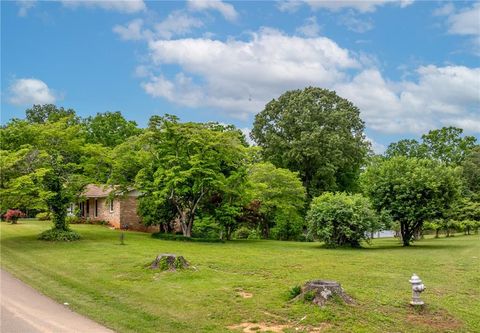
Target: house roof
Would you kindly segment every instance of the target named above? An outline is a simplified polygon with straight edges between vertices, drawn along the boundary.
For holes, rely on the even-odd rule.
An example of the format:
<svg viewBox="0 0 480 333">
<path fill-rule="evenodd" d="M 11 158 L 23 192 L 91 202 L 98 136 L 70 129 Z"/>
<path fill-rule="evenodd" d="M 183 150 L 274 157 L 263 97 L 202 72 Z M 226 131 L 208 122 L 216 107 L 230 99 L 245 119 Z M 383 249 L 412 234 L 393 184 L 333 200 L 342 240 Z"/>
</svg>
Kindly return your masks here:
<svg viewBox="0 0 480 333">
<path fill-rule="evenodd" d="M 114 189 L 113 186 L 102 185 L 88 184 L 85 188 L 82 194 L 86 197 L 107 197 L 111 192 Z"/>
<path fill-rule="evenodd" d="M 82 194 L 86 197 L 89 198 L 99 198 L 108 197 L 112 191 L 116 190 L 114 189 L 119 189 L 119 186 L 105 185 L 103 185 L 87 184 Z M 134 196 L 136 197 L 140 195 L 140 192 L 139 192 L 133 188 L 128 188 L 126 192 L 127 193 L 123 192 L 123 194 L 127 194 L 129 196 Z"/>
</svg>

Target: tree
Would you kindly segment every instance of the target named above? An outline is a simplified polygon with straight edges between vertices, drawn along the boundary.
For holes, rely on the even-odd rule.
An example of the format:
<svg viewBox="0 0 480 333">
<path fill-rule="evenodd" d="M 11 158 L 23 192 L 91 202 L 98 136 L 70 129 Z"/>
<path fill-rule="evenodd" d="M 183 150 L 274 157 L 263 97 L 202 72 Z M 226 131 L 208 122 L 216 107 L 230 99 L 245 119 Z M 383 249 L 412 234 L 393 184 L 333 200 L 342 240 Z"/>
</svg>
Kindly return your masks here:
<svg viewBox="0 0 480 333">
<path fill-rule="evenodd" d="M 472 149 L 468 155 L 467 155 L 462 163 L 462 174 L 465 181 L 466 188 L 469 195 L 473 197 L 478 201 L 480 201 L 480 145 L 478 145 Z"/>
<path fill-rule="evenodd" d="M 444 127 L 437 130 L 433 130 L 422 136 L 423 143 L 426 145 L 429 157 L 435 160 L 442 161 L 448 165 L 455 166 L 460 165 L 470 151 L 475 146 L 476 138 L 472 136 L 466 136 L 462 137 L 463 130 L 455 127 Z"/>
<path fill-rule="evenodd" d="M 392 143 L 388 146 L 385 152 L 385 157 L 390 158 L 400 156 L 420 158 L 427 158 L 427 149 L 426 145 L 420 143 L 416 140 L 412 139 L 403 139 L 397 142 Z"/>
<path fill-rule="evenodd" d="M 278 98 L 273 100 L 266 105 L 265 109 L 256 115 L 251 135 L 253 140 L 262 148 L 265 159 L 277 166 L 298 172 L 310 198 L 328 190 L 353 190 L 360 168 L 364 162 L 370 147 L 364 136 L 364 123 L 361 119 L 359 109 L 349 101 L 338 96 L 335 92 L 319 88 L 309 87 L 302 90 L 288 91 Z"/>
<path fill-rule="evenodd" d="M 385 153 L 386 158 L 390 158 L 400 156 L 431 159 L 442 162 L 451 166 L 456 166 L 461 164 L 469 153 L 475 146 L 476 138 L 472 136 L 462 136 L 463 130 L 455 127 L 443 127 L 443 128 L 429 131 L 429 133 L 422 135 L 422 142 L 412 139 L 404 139 L 394 143 L 390 144 Z"/>
<path fill-rule="evenodd" d="M 395 157 L 390 159 L 370 165 L 362 175 L 361 181 L 364 192 L 371 200 L 375 209 L 379 212 L 390 214 L 392 220 L 400 223 L 403 246 L 409 246 L 416 232 L 422 229 L 424 221 L 447 216 L 452 203 L 457 199 L 461 186 L 461 182 L 457 172 L 452 168 L 434 160 L 400 157 Z"/>
<path fill-rule="evenodd" d="M 120 111 L 113 112 L 97 113 L 96 117 L 88 117 L 83 122 L 86 132 L 87 142 L 101 144 L 106 147 L 114 147 L 126 141 L 129 137 L 140 134 L 141 130 L 137 126 L 136 122 L 132 121 L 127 121 L 122 115 Z"/>
<path fill-rule="evenodd" d="M 70 122 L 78 124 L 79 123 L 79 119 L 73 109 L 65 109 L 62 107 L 59 108 L 53 104 L 45 104 L 43 105 L 35 105 L 31 108 L 26 110 L 26 120 L 30 123 L 43 124 L 47 122 L 54 122 L 58 121 L 63 118 L 68 118 Z"/>
<path fill-rule="evenodd" d="M 290 239 L 294 238 L 300 234 L 304 225 L 302 214 L 305 203 L 305 190 L 298 176 L 298 174 L 287 169 L 277 168 L 272 164 L 268 163 L 258 163 L 251 166 L 249 171 L 248 178 L 249 187 L 247 194 L 249 201 L 258 203 L 258 211 L 261 215 L 260 224 L 261 231 L 264 238 L 268 238 L 272 227 L 277 227 L 276 233 L 280 239 Z"/>
<path fill-rule="evenodd" d="M 371 233 L 380 229 L 379 220 L 369 201 L 360 194 L 350 195 L 342 192 L 336 193 L 327 192 L 313 199 L 307 215 L 307 220 L 309 228 L 309 232 L 317 237 L 328 246 L 332 247 L 348 245 L 352 247 L 359 247 L 362 240 L 368 241 Z"/>
<path fill-rule="evenodd" d="M 53 228 L 40 236 L 41 239 L 56 240 L 73 240 L 79 238 L 78 234 L 70 230 L 65 218 L 67 205 L 75 200 L 85 184 L 96 180 L 100 178 L 104 179 L 109 172 L 109 163 L 106 151 L 99 145 L 86 144 L 84 132 L 78 122 L 72 120 L 75 116 L 71 115 L 66 117 L 52 118 L 43 122 L 14 120 L 2 128 L 2 137 L 8 138 L 7 150 L 1 152 L 2 162 L 6 167 L 6 172 L 2 174 L 2 179 L 0 193 L 3 198 L 8 198 L 7 205 L 14 207 L 20 207 L 24 204 L 27 208 L 41 210 L 50 209 L 53 224 Z M 29 139 L 27 144 L 21 139 L 16 139 L 22 132 L 26 133 Z"/>
<path fill-rule="evenodd" d="M 140 170 L 136 177 L 137 188 L 147 196 L 152 196 L 159 204 L 169 202 L 177 211 L 184 236 L 190 237 L 193 225 L 197 212 L 205 202 L 209 200 L 212 194 L 222 192 L 229 183 L 230 177 L 236 177 L 245 163 L 245 148 L 239 138 L 238 132 L 216 127 L 212 128 L 210 124 L 192 123 L 180 123 L 176 117 L 168 115 L 164 117 L 155 116 L 151 118 L 147 135 L 154 158 L 151 163 Z"/>
</svg>

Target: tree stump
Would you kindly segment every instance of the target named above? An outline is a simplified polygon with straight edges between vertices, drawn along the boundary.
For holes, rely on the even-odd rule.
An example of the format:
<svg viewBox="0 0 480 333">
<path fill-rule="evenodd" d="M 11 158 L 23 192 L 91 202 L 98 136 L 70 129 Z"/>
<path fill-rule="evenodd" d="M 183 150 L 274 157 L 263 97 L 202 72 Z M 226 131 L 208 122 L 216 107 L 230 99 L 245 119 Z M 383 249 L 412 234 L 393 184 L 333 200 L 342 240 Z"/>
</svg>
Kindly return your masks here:
<svg viewBox="0 0 480 333">
<path fill-rule="evenodd" d="M 353 304 L 354 302 L 353 298 L 346 294 L 340 284 L 335 281 L 317 280 L 309 281 L 302 287 L 301 293 L 294 299 L 299 299 L 312 302 L 320 307 L 324 307 L 330 299 L 338 299 L 342 300 L 345 304 Z"/>
<path fill-rule="evenodd" d="M 158 269 L 163 270 L 175 271 L 179 269 L 183 269 L 189 267 L 189 263 L 185 260 L 183 256 L 178 256 L 175 254 L 159 254 L 155 259 L 150 266 L 151 269 Z"/>
</svg>

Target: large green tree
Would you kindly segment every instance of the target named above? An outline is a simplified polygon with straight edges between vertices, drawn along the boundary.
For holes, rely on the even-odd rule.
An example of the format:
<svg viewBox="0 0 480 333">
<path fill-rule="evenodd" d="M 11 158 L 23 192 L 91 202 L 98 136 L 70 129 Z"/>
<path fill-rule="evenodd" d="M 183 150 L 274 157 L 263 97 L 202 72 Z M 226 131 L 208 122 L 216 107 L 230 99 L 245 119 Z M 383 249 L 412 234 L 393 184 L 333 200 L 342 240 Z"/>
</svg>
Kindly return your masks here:
<svg viewBox="0 0 480 333">
<path fill-rule="evenodd" d="M 268 238 L 272 228 L 276 228 L 277 239 L 292 239 L 298 236 L 304 227 L 304 223 L 302 215 L 305 205 L 305 190 L 299 178 L 298 173 L 282 168 L 277 168 L 272 164 L 267 162 L 254 164 L 250 168 L 248 176 L 249 188 L 247 194 L 250 202 L 257 202 L 258 210 L 260 214 L 260 227 L 263 238 Z"/>
<path fill-rule="evenodd" d="M 244 172 L 243 168 L 246 159 L 245 148 L 240 139 L 239 132 L 215 124 L 187 123 L 180 123 L 176 117 L 168 115 L 164 117 L 155 116 L 151 118 L 147 135 L 148 145 L 153 157 L 150 163 L 140 170 L 136 177 L 137 188 L 147 196 L 152 197 L 157 204 L 169 204 L 176 208 L 184 236 L 191 237 L 193 224 L 200 208 L 209 201 L 212 195 L 225 192 L 232 183 L 230 179 L 238 177 L 238 173 Z"/>
<path fill-rule="evenodd" d="M 2 174 L 2 179 L 0 193 L 3 198 L 8 198 L 6 204 L 15 207 L 25 205 L 29 208 L 50 210 L 53 223 L 53 229 L 42 236 L 46 239 L 78 239 L 77 235 L 70 230 L 66 222 L 67 205 L 76 198 L 86 183 L 101 180 L 108 178 L 110 168 L 106 148 L 97 144 L 89 144 L 85 142 L 85 134 L 74 113 L 70 112 L 60 112 L 64 117 L 44 117 L 44 115 L 56 114 L 53 110 L 58 109 L 51 105 L 46 105 L 43 110 L 39 105 L 33 109 L 40 114 L 39 118 L 30 110 L 29 117 L 33 119 L 44 119 L 43 121 L 21 120 L 13 120 L 4 126 L 1 131 L 2 140 L 6 143 L 0 155 L 6 172 Z M 22 138 L 23 132 L 29 141 Z M 25 201 L 31 200 L 30 205 Z"/>
<path fill-rule="evenodd" d="M 119 111 L 113 112 L 97 113 L 97 115 L 93 117 L 87 117 L 83 122 L 86 133 L 87 142 L 101 144 L 107 147 L 114 147 L 126 141 L 131 136 L 137 135 L 142 131 L 137 126 L 136 122 L 126 120 Z"/>
<path fill-rule="evenodd" d="M 458 171 L 435 160 L 400 157 L 395 157 L 382 161 L 378 161 L 368 167 L 361 177 L 363 189 L 366 195 L 370 197 L 374 207 L 381 213 L 390 215 L 392 220 L 400 223 L 402 239 L 404 246 L 409 246 L 415 234 L 422 229 L 424 221 L 445 217 L 449 214 L 452 203 L 456 202 L 461 186 L 461 181 Z"/>
<path fill-rule="evenodd" d="M 364 132 L 364 123 L 361 119 L 359 109 L 349 101 L 339 96 L 333 91 L 313 87 L 309 87 L 302 90 L 287 91 L 277 99 L 273 100 L 266 105 L 265 109 L 256 115 L 251 136 L 259 146 L 263 148 L 264 158 L 277 166 L 298 172 L 309 196 L 313 197 L 326 190 L 351 190 L 355 185 L 360 168 L 363 164 L 369 150 L 369 144 L 365 138 Z"/>
</svg>

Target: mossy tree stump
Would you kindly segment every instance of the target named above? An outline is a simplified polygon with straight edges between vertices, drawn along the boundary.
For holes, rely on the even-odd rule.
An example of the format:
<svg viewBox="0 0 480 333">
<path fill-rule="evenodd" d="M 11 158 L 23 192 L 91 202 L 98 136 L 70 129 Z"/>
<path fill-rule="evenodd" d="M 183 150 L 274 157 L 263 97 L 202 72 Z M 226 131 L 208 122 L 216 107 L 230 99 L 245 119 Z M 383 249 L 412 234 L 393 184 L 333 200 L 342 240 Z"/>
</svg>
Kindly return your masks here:
<svg viewBox="0 0 480 333">
<path fill-rule="evenodd" d="M 314 280 L 312 281 L 307 281 L 301 289 L 301 293 L 294 299 L 299 300 L 310 301 L 319 306 L 324 307 L 330 299 L 340 300 L 347 304 L 353 304 L 354 302 L 353 298 L 346 294 L 340 284 L 334 281 L 318 280 Z"/>
<path fill-rule="evenodd" d="M 178 256 L 175 254 L 159 254 L 155 259 L 150 266 L 151 269 L 159 269 L 163 271 L 167 270 L 171 271 L 175 271 L 179 269 L 183 269 L 189 267 L 189 263 L 185 260 L 183 256 Z"/>
</svg>

